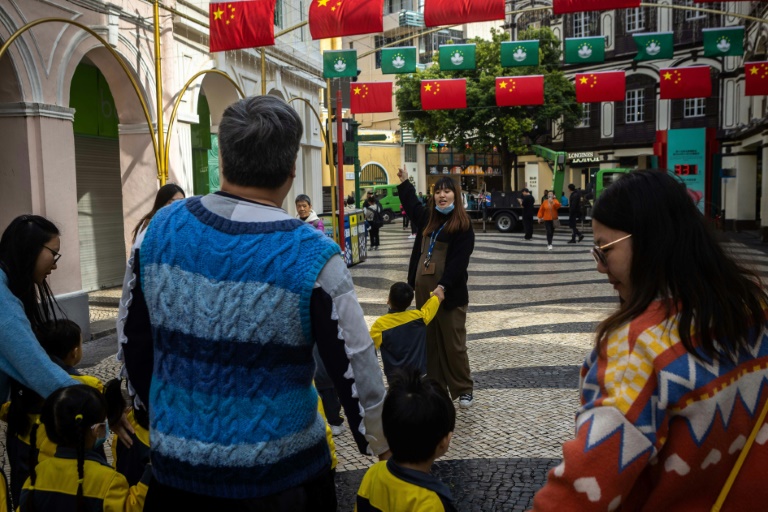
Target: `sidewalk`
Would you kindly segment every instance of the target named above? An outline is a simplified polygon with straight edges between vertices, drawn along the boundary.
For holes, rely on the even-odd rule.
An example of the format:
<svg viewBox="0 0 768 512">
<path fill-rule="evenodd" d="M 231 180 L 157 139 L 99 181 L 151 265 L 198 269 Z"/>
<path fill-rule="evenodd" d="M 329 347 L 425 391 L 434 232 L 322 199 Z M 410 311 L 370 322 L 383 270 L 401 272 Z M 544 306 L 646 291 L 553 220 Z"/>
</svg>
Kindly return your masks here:
<svg viewBox="0 0 768 512">
<path fill-rule="evenodd" d="M 92 336 L 90 340 L 96 340 L 112 334 L 116 332 L 116 323 L 119 304 L 122 291 L 120 287 L 117 287 L 90 292 L 89 295 L 90 324 Z"/>
</svg>

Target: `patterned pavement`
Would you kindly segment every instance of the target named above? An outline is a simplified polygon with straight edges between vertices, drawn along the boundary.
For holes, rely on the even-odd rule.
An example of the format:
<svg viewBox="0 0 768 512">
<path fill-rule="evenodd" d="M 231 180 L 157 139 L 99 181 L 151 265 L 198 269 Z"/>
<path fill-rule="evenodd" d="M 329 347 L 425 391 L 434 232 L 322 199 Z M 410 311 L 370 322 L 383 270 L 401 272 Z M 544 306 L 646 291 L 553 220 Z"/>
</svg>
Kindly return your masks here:
<svg viewBox="0 0 768 512">
<path fill-rule="evenodd" d="M 533 241 L 524 241 L 520 233 L 502 234 L 491 229 L 485 234 L 477 227 L 476 245 L 469 271 L 470 306 L 468 317 L 469 358 L 475 385 L 476 406 L 468 410 L 457 409 L 457 424 L 449 452 L 434 465 L 434 473 L 450 486 L 459 511 L 524 510 L 531 506 L 533 494 L 545 482 L 547 470 L 559 463 L 562 443 L 573 436 L 574 414 L 578 404 L 578 372 L 584 357 L 592 347 L 595 325 L 615 308 L 619 299 L 604 277 L 597 273 L 589 249 L 593 239 L 588 228 L 581 244 L 566 244 L 570 233 L 564 228 L 555 233 L 554 251 L 547 251 L 543 230 L 536 229 Z M 359 298 L 369 324 L 386 311 L 387 289 L 396 281 L 405 280 L 412 242 L 398 222 L 382 228 L 381 249 L 368 254 L 368 261 L 351 269 Z M 339 462 L 336 475 L 340 511 L 353 511 L 355 493 L 365 471 L 375 460 L 359 455 L 348 429 L 336 439 Z M 117 373 L 113 355 L 116 347 L 115 334 L 106 335 L 87 344 L 82 369 L 107 381 Z M 746 263 L 768 278 L 766 247 L 748 235 L 732 235 L 726 246 Z M 110 322 L 114 292 L 106 291 L 94 295 L 94 321 Z"/>
</svg>

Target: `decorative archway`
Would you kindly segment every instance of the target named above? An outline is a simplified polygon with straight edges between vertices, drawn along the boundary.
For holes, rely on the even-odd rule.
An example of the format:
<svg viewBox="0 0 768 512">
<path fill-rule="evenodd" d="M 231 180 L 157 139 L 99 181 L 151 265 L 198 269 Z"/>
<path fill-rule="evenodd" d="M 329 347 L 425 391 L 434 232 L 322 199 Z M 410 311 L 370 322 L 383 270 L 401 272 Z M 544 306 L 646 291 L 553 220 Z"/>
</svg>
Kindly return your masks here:
<svg viewBox="0 0 768 512">
<path fill-rule="evenodd" d="M 360 188 L 378 185 L 383 185 L 388 183 L 388 176 L 386 170 L 381 165 L 374 163 L 367 163 L 362 169 L 360 177 Z"/>
</svg>

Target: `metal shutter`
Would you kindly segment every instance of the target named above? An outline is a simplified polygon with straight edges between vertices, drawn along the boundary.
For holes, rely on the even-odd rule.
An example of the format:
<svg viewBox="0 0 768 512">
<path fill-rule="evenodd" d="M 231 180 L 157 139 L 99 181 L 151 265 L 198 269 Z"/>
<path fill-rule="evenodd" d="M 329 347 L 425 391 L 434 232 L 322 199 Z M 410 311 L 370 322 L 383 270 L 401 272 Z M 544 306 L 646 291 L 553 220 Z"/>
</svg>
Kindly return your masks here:
<svg viewBox="0 0 768 512">
<path fill-rule="evenodd" d="M 78 207 L 78 223 L 80 242 L 80 256 L 83 290 L 89 291 L 121 285 L 125 270 L 126 258 L 125 250 L 119 141 L 115 139 L 90 137 L 75 135 L 75 147 Z"/>
</svg>

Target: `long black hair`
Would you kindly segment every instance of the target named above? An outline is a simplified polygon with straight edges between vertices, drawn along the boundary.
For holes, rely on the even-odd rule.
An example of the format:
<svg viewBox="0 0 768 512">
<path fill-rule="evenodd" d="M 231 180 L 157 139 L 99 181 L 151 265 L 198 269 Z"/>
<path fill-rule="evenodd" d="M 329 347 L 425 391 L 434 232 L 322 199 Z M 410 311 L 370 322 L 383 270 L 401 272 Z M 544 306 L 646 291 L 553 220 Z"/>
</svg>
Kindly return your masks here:
<svg viewBox="0 0 768 512">
<path fill-rule="evenodd" d="M 471 227 L 471 221 L 463 205 L 462 192 L 460 185 L 449 176 L 444 176 L 437 180 L 434 186 L 433 193 L 429 199 L 427 207 L 429 214 L 428 219 L 422 235 L 426 236 L 434 232 L 445 222 L 445 233 L 452 233 L 468 231 Z M 454 193 L 454 210 L 447 215 L 437 212 L 435 205 L 435 194 L 441 189 L 448 189 Z"/>
<path fill-rule="evenodd" d="M 608 334 L 643 313 L 655 299 L 666 298 L 667 315 L 679 314 L 678 331 L 681 341 L 689 353 L 696 355 L 698 349 L 711 358 L 717 354 L 733 357 L 750 343 L 750 330 L 759 329 L 766 320 L 763 308 L 768 302 L 768 297 L 758 276 L 735 261 L 721 246 L 711 228 L 692 200 L 684 184 L 664 171 L 640 170 L 628 174 L 605 190 L 593 208 L 593 218 L 609 228 L 632 234 L 632 258 L 630 269 L 631 295 L 624 300 L 619 309 L 598 326 L 596 342 L 599 348 Z"/>
<path fill-rule="evenodd" d="M 124 408 L 124 402 L 120 389 L 121 381 L 114 379 L 105 386 L 104 395 L 94 388 L 86 385 L 77 385 L 64 387 L 55 391 L 45 400 L 39 421 L 45 426 L 48 438 L 58 446 L 76 449 L 78 477 L 77 504 L 77 512 L 85 510 L 83 487 L 85 460 L 85 454 L 88 449 L 85 445 L 86 435 L 92 426 L 107 421 L 115 425 L 120 417 Z M 37 451 L 33 448 L 34 459 L 30 461 L 30 481 L 33 490 L 36 478 Z M 30 507 L 34 507 L 34 495 L 30 494 L 27 501 Z M 32 430 L 30 441 L 34 442 L 37 429 L 35 425 Z"/>
<path fill-rule="evenodd" d="M 0 240 L 0 268 L 7 274 L 10 292 L 21 301 L 26 315 L 34 329 L 38 329 L 48 322 L 56 320 L 56 311 L 60 311 L 46 279 L 39 284 L 34 282 L 34 272 L 39 254 L 44 250 L 44 246 L 60 234 L 58 228 L 46 218 L 36 215 L 23 215 L 14 219 L 4 231 Z"/>
<path fill-rule="evenodd" d="M 179 186 L 172 183 L 168 183 L 160 188 L 158 191 L 151 211 L 144 215 L 133 230 L 132 235 L 134 241 L 143 227 L 151 220 L 158 210 L 167 205 L 167 204 L 178 192 L 185 196 L 183 189 Z"/>
</svg>

